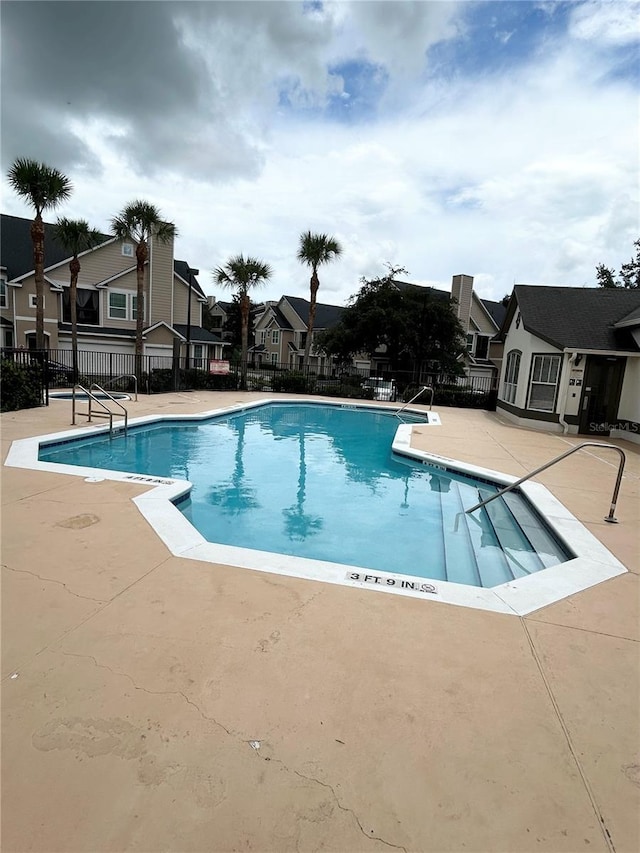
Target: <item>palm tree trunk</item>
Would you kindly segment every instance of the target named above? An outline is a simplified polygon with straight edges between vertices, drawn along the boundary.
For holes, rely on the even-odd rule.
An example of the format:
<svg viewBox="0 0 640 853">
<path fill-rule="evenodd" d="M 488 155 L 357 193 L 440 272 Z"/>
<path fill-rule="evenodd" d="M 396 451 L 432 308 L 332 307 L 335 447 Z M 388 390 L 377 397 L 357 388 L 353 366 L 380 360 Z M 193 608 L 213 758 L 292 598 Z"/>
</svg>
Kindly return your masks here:
<svg viewBox="0 0 640 853">
<path fill-rule="evenodd" d="M 240 294 L 241 331 L 241 390 L 247 390 L 247 372 L 248 350 L 248 329 L 249 323 L 250 301 L 248 293 L 244 292 Z"/>
<path fill-rule="evenodd" d="M 70 274 L 70 310 L 72 345 L 72 357 L 73 379 L 74 385 L 78 383 L 78 341 L 77 318 L 77 281 L 81 266 L 76 255 L 69 264 Z"/>
<path fill-rule="evenodd" d="M 136 327 L 135 350 L 135 371 L 140 388 L 143 386 L 143 339 L 145 300 L 145 264 L 148 254 L 146 241 L 142 238 L 138 243 L 136 249 L 137 269 L 136 267 L 137 283 L 137 308 Z"/>
<path fill-rule="evenodd" d="M 36 346 L 37 350 L 45 350 L 44 325 L 44 226 L 40 211 L 38 210 L 35 218 L 31 225 L 31 237 L 33 245 L 35 276 L 36 298 Z"/>
<path fill-rule="evenodd" d="M 305 350 L 303 368 L 308 371 L 310 356 L 312 333 L 314 328 L 316 309 L 316 299 L 319 286 L 319 281 L 316 270 L 314 267 L 310 281 L 310 300 L 309 313 L 307 327 L 307 336 L 305 346 Z"/>
</svg>

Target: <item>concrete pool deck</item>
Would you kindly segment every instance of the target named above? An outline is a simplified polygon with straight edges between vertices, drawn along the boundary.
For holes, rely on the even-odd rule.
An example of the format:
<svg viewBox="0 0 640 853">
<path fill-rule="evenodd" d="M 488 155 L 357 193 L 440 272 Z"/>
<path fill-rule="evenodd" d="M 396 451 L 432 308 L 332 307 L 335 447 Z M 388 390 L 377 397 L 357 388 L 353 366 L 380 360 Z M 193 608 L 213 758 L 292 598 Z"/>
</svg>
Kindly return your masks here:
<svg viewBox="0 0 640 853">
<path fill-rule="evenodd" d="M 639 584 L 640 457 L 637 444 L 612 440 L 628 454 L 615 525 L 605 524 L 618 458 L 596 448 L 570 457 L 538 477 L 630 571 L 522 618 L 172 557 L 132 502 L 146 487 L 111 481 L 88 483 L 74 476 L 2 467 L 2 851 L 359 851 L 637 851 L 640 847 L 640 758 L 638 751 L 640 640 Z M 519 476 L 581 439 L 519 429 L 486 412 L 443 408 L 441 429 L 414 430 L 415 447 Z M 71 403 L 57 400 L 45 408 L 1 415 L 3 460 L 13 440 L 68 429 Z M 268 395 L 199 392 L 143 398 L 128 405 L 130 416 L 204 411 Z"/>
</svg>

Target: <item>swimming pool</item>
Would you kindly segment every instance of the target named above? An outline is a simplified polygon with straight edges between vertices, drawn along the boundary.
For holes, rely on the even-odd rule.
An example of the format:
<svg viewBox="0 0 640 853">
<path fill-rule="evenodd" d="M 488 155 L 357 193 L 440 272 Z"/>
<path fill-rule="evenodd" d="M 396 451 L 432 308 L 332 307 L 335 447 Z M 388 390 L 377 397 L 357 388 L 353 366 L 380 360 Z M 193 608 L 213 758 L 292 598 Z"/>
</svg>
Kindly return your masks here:
<svg viewBox="0 0 640 853">
<path fill-rule="evenodd" d="M 497 485 L 439 466 L 421 464 L 392 452 L 392 444 L 401 421 L 390 410 L 318 404 L 276 403 L 220 416 L 193 423 L 178 420 L 135 428 L 115 439 L 103 434 L 41 447 L 40 461 L 188 480 L 193 488 L 175 505 L 208 542 L 351 566 L 365 570 L 491 588 L 566 561 L 572 557 L 522 495 L 511 493 L 470 516 L 464 511 L 497 490 Z M 403 414 L 404 424 L 425 423 L 424 415 Z"/>
<path fill-rule="evenodd" d="M 243 547 L 208 542 L 177 507 L 192 492 L 192 483 L 180 476 L 175 478 L 43 461 L 38 456 L 43 449 L 101 435 L 108 439 L 109 426 L 95 425 L 19 439 L 12 442 L 4 462 L 5 466 L 80 477 L 99 491 L 113 481 L 140 487 L 131 496 L 131 500 L 170 552 L 181 560 L 210 564 L 213 572 L 222 565 L 282 576 L 423 599 L 499 613 L 522 616 L 626 572 L 625 566 L 543 485 L 534 481 L 525 482 L 518 488 L 546 526 L 573 556 L 569 560 L 492 587 L 482 587 L 446 580 L 423 580 L 407 574 L 362 569 L 356 566 Z M 446 429 L 446 415 L 442 423 L 438 412 L 416 410 L 417 415 L 425 422 L 417 426 L 405 421 L 412 416 L 408 411 L 402 412 L 392 444 L 395 461 L 410 460 L 423 466 L 433 466 L 437 472 L 471 475 L 479 482 L 506 485 L 517 480 L 514 476 L 416 448 L 413 441 L 413 432 L 421 434 L 420 443 L 428 447 L 430 434 Z M 182 424 L 202 424 L 209 420 L 257 410 L 277 401 L 259 398 L 229 407 L 192 414 L 175 415 L 158 413 L 129 420 L 130 430 L 135 431 L 142 427 Z M 310 400 L 304 405 L 326 405 L 360 411 L 393 411 L 392 407 L 373 403 L 351 404 Z M 83 500 L 92 500 L 83 487 Z M 115 444 L 123 437 L 120 433 L 112 439 Z M 112 534 L 117 538 L 120 530 L 115 529 Z M 177 563 L 181 572 L 185 565 Z"/>
</svg>

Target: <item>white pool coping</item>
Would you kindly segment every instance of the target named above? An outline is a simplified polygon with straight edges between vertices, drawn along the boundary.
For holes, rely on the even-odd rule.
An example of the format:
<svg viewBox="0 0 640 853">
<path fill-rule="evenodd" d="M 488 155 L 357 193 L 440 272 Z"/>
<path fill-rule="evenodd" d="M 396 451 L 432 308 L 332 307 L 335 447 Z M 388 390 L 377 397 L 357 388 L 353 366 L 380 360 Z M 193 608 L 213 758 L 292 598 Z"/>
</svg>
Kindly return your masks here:
<svg viewBox="0 0 640 853">
<path fill-rule="evenodd" d="M 132 499 L 142 514 L 174 556 L 264 572 L 420 598 L 495 612 L 522 616 L 626 572 L 625 566 L 545 487 L 531 480 L 518 488 L 542 516 L 553 532 L 576 558 L 493 588 L 483 588 L 387 572 L 368 570 L 353 566 L 207 542 L 172 502 L 191 491 L 191 482 L 183 480 L 38 461 L 40 445 L 108 432 L 108 426 L 100 425 L 73 429 L 14 441 L 5 460 L 7 466 L 79 476 L 90 482 L 116 481 L 153 486 L 150 490 Z M 412 424 L 399 423 L 391 449 L 398 455 L 455 472 L 487 479 L 502 485 L 512 484 L 517 478 L 500 472 L 412 448 L 411 439 Z M 389 408 L 369 403 L 347 404 L 321 400 L 288 401 L 265 399 L 255 402 L 194 414 L 159 414 L 129 420 L 129 428 L 166 421 L 196 421 L 233 414 L 268 405 L 318 405 L 352 409 L 361 408 L 390 412 Z M 428 426 L 441 426 L 438 413 L 406 408 L 406 413 L 429 417 Z"/>
</svg>

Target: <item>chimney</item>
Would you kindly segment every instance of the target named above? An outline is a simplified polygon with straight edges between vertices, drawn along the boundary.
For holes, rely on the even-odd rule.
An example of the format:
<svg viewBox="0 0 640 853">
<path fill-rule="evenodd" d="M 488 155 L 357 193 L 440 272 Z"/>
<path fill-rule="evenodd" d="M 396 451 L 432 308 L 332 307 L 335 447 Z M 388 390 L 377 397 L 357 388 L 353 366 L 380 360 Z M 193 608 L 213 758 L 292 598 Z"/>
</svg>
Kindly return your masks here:
<svg viewBox="0 0 640 853">
<path fill-rule="evenodd" d="M 461 274 L 452 276 L 452 284 L 451 295 L 457 302 L 456 313 L 465 331 L 469 331 L 473 286 L 473 277 L 468 275 Z"/>
</svg>

